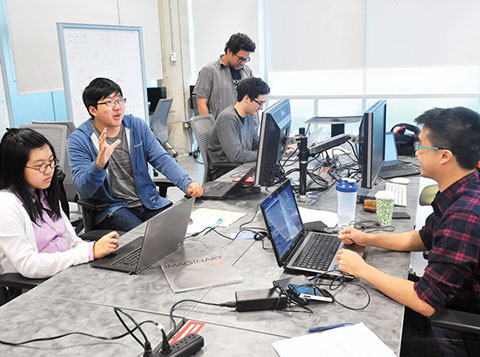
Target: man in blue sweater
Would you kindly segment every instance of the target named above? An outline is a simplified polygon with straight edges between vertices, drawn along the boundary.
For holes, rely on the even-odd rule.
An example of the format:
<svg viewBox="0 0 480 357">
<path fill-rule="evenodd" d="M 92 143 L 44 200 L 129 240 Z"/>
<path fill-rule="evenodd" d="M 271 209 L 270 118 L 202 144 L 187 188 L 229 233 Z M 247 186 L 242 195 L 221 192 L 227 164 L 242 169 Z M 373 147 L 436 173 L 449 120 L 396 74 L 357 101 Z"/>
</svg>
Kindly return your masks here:
<svg viewBox="0 0 480 357">
<path fill-rule="evenodd" d="M 92 118 L 79 126 L 69 138 L 68 147 L 70 162 L 75 186 L 82 198 L 90 198 L 111 204 L 109 207 L 98 212 L 95 218 L 96 229 L 108 229 L 128 231 L 160 212 L 172 203 L 160 196 L 148 172 L 147 162 L 168 178 L 183 191 L 191 196 L 198 197 L 204 193 L 200 184 L 193 181 L 174 159 L 170 157 L 157 140 L 145 121 L 129 114 L 125 115 L 125 99 L 119 85 L 107 78 L 95 78 L 83 91 L 83 101 Z"/>
</svg>

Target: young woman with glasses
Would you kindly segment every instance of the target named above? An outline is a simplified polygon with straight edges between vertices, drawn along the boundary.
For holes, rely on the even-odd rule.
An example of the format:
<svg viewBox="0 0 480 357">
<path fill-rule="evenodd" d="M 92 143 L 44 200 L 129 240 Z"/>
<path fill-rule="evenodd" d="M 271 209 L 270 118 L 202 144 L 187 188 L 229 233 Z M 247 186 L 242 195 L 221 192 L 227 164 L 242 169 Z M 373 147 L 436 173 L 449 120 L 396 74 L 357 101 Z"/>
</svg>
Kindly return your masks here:
<svg viewBox="0 0 480 357">
<path fill-rule="evenodd" d="M 55 168 L 57 161 L 53 147 L 44 136 L 30 129 L 10 129 L 3 135 L 0 146 L 0 273 L 18 272 L 28 278 L 42 278 L 49 277 L 73 265 L 85 263 L 113 252 L 118 247 L 118 233 L 112 232 L 104 236 L 96 242 L 86 242 L 77 237 L 71 224 L 61 208 L 59 200 L 59 185 Z"/>
</svg>

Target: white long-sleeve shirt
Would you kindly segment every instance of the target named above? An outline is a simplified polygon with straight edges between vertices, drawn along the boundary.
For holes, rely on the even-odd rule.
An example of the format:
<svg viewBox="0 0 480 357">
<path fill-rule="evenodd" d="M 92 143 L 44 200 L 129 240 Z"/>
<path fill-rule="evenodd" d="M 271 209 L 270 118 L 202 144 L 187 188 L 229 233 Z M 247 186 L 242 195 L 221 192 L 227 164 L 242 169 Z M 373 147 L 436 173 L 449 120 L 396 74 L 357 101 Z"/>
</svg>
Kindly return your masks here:
<svg viewBox="0 0 480 357">
<path fill-rule="evenodd" d="M 8 190 L 0 190 L 0 274 L 12 272 L 18 272 L 28 278 L 44 278 L 52 276 L 70 266 L 88 262 L 89 260 L 89 251 L 91 251 L 92 242 L 86 242 L 77 237 L 71 224 L 63 211 L 61 211 L 62 217 L 65 223 L 65 238 L 67 241 L 70 249 L 64 252 L 46 253 L 39 253 L 36 242 L 33 229 L 32 222 L 27 212 L 23 206 L 12 192 Z"/>
</svg>

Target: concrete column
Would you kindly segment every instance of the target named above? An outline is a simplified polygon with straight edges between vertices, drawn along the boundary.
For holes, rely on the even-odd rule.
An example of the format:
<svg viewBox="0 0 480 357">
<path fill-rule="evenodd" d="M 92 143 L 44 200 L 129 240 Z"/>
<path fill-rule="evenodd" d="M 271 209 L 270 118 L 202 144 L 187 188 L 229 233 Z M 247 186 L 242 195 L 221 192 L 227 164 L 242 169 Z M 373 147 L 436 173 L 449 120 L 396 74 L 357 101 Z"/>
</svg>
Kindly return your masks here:
<svg viewBox="0 0 480 357">
<path fill-rule="evenodd" d="M 167 124 L 169 131 L 169 143 L 176 149 L 179 154 L 190 152 L 191 148 L 189 131 L 184 126 L 184 122 L 191 116 L 189 106 L 190 50 L 189 44 L 188 17 L 188 13 L 187 0 L 159 0 L 160 24 L 162 47 L 163 71 L 164 80 L 159 81 L 159 85 L 167 87 L 167 96 L 173 99 L 172 105 L 168 119 Z"/>
</svg>

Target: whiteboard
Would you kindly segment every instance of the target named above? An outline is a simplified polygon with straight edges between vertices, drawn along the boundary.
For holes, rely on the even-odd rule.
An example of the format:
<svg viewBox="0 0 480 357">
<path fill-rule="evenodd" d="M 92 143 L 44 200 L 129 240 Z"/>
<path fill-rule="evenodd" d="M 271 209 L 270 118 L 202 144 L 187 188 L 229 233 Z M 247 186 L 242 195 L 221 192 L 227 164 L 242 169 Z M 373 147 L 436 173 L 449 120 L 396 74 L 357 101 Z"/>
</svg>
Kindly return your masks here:
<svg viewBox="0 0 480 357">
<path fill-rule="evenodd" d="M 119 84 L 122 89 L 123 95 L 127 98 L 126 113 L 134 115 L 144 119 L 148 118 L 147 97 L 146 93 L 142 33 L 141 27 L 131 26 L 96 25 L 64 23 L 57 23 L 58 34 L 68 118 L 77 126 L 91 117 L 82 101 L 82 94 L 85 87 L 96 77 L 104 77 L 112 80 Z"/>
</svg>

